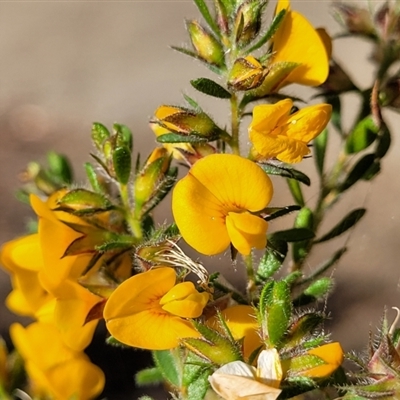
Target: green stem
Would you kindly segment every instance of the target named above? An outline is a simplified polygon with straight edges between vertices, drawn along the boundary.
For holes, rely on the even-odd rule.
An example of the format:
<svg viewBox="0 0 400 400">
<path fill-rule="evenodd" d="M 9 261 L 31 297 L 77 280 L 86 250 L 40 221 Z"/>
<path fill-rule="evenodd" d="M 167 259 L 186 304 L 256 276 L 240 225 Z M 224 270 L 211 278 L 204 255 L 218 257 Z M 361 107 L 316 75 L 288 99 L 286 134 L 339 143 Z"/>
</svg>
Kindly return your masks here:
<svg viewBox="0 0 400 400">
<path fill-rule="evenodd" d="M 235 154 L 240 155 L 239 134 L 240 118 L 241 120 L 240 115 L 238 103 L 238 99 L 236 94 L 232 94 L 230 101 L 231 107 L 231 146 L 233 154 Z"/>
<path fill-rule="evenodd" d="M 246 289 L 249 301 L 251 303 L 255 294 L 255 290 L 257 289 L 256 285 L 255 274 L 253 266 L 253 262 L 252 253 L 248 255 L 243 257 L 244 262 L 246 267 L 247 277 L 247 287 Z"/>
<path fill-rule="evenodd" d="M 125 215 L 126 220 L 132 233 L 137 239 L 141 239 L 143 236 L 141 225 L 140 221 L 135 218 L 134 217 L 132 212 L 130 203 L 129 198 L 128 185 L 126 185 L 120 184 L 120 193 Z"/>
</svg>

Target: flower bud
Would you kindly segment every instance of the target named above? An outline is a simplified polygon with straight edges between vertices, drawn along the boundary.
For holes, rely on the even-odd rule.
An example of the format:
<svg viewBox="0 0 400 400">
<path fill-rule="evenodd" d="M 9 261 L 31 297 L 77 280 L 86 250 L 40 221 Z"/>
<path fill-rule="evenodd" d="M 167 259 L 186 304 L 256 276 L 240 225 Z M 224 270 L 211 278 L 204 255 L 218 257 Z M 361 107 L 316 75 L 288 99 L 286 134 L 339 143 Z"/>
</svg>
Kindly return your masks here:
<svg viewBox="0 0 400 400">
<path fill-rule="evenodd" d="M 371 17 L 370 13 L 366 10 L 350 4 L 339 3 L 334 5 L 336 16 L 339 21 L 350 33 L 354 33 L 359 34 L 370 37 L 374 37 L 376 36 L 374 24 Z"/>
<path fill-rule="evenodd" d="M 171 162 L 171 158 L 167 149 L 160 147 L 154 149 L 141 170 L 136 177 L 134 189 L 135 199 L 135 211 L 138 217 L 143 213 L 143 206 L 156 197 L 162 185 L 161 184 L 165 179 Z"/>
<path fill-rule="evenodd" d="M 240 46 L 244 46 L 251 42 L 258 34 L 260 30 L 261 26 L 262 9 L 266 2 L 257 0 L 249 0 L 242 2 L 238 9 L 235 22 L 235 31 L 236 41 Z"/>
<path fill-rule="evenodd" d="M 189 33 L 192 44 L 198 55 L 201 59 L 210 64 L 215 65 L 219 67 L 224 67 L 225 63 L 224 58 L 224 53 L 222 45 L 218 42 L 216 38 L 204 28 L 196 21 L 187 21 L 187 29 Z"/>
<path fill-rule="evenodd" d="M 382 106 L 386 106 L 391 107 L 397 110 L 400 110 L 400 76 L 395 76 L 388 80 L 381 89 L 379 95 L 380 101 Z"/>
<path fill-rule="evenodd" d="M 258 87 L 262 83 L 264 78 L 266 74 L 266 71 L 259 61 L 252 56 L 248 56 L 246 57 L 237 59 L 234 64 L 231 70 L 229 75 L 228 84 L 232 89 L 237 90 L 249 90 Z"/>
<path fill-rule="evenodd" d="M 215 140 L 219 132 L 219 129 L 208 115 L 201 111 L 193 111 L 182 107 L 170 106 L 161 106 L 156 111 L 155 115 L 156 119 L 152 120 L 151 123 L 158 125 L 163 128 L 166 128 L 163 134 L 172 133 L 176 133 L 183 136 L 195 135 L 210 140 Z"/>
<path fill-rule="evenodd" d="M 282 361 L 282 366 L 289 376 L 305 377 L 312 378 L 324 378 L 328 377 L 342 364 L 344 356 L 342 348 L 338 342 L 335 342 L 327 344 L 309 350 L 304 354 L 287 359 Z"/>
</svg>

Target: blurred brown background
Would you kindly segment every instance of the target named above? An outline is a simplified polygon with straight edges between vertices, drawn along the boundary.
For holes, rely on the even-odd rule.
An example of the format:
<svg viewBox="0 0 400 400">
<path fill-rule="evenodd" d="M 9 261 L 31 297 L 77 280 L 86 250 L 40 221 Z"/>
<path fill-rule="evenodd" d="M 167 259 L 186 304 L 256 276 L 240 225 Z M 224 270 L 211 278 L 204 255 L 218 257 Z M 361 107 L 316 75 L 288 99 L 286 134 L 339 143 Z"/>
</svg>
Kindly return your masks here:
<svg viewBox="0 0 400 400">
<path fill-rule="evenodd" d="M 44 161 L 46 152 L 51 149 L 69 155 L 80 183 L 84 181 L 82 164 L 89 159 L 91 122 L 98 121 L 108 126 L 115 122 L 127 124 L 135 134 L 135 149 L 145 157 L 156 143 L 147 123 L 154 111 L 161 104 L 183 105 L 182 93 L 187 93 L 199 101 L 210 114 L 223 123 L 228 109 L 222 101 L 212 101 L 190 88 L 189 80 L 203 76 L 211 76 L 207 70 L 192 60 L 171 50 L 168 46 L 189 44 L 184 25 L 184 18 L 199 18 L 199 13 L 191 1 L 60 1 L 0 2 L 0 244 L 24 232 L 25 223 L 31 214 L 29 209 L 15 200 L 14 194 L 19 185 L 17 176 L 31 160 Z M 361 183 L 351 190 L 336 207 L 326 225 L 326 230 L 352 208 L 367 207 L 368 213 L 350 234 L 329 244 L 330 252 L 347 241 L 350 249 L 335 268 L 336 288 L 328 307 L 332 312 L 332 338 L 341 341 L 346 350 L 364 348 L 368 339 L 368 329 L 378 324 L 384 307 L 400 306 L 399 286 L 400 268 L 400 210 L 398 203 L 400 196 L 398 135 L 394 134 L 392 148 L 384 163 L 383 171 L 373 183 Z M 342 39 L 334 44 L 334 55 L 354 77 L 354 81 L 363 89 L 370 85 L 373 71 L 368 61 L 369 43 Z M 325 26 L 332 35 L 341 30 L 328 11 L 330 1 L 292 1 L 292 7 L 304 13 L 315 26 Z M 2 304 L 10 288 L 7 275 L 0 270 L 0 312 L 1 334 L 6 335 L 7 326 L 16 319 Z M 241 282 L 241 271 L 233 269 L 220 256 L 206 262 L 215 270 L 223 263 L 233 282 Z M 143 353 L 134 352 L 117 356 L 134 366 L 142 362 Z M 387 111 L 386 116 L 393 133 L 400 128 L 399 114 Z M 289 203 L 287 189 L 276 189 L 275 205 L 284 205 Z M 345 103 L 345 116 L 351 124 L 353 97 L 349 95 Z M 326 247 L 310 259 L 310 269 L 324 258 Z M 286 93 L 310 95 L 312 91 L 288 87 Z M 166 206 L 157 214 L 160 222 L 169 217 Z M 312 171 L 312 160 L 307 160 L 301 168 Z M 306 193 L 311 202 L 316 194 L 312 189 Z M 136 398 L 133 393 L 120 398 Z M 384 1 L 370 2 L 373 7 Z M 116 360 L 107 363 L 110 370 Z"/>
</svg>

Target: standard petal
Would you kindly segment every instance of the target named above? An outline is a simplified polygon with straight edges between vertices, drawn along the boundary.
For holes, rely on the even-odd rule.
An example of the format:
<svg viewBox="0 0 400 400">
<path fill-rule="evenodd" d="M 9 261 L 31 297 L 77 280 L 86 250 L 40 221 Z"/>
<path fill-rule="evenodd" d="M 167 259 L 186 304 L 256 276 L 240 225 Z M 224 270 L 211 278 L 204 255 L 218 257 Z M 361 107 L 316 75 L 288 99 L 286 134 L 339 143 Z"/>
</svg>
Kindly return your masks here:
<svg viewBox="0 0 400 400">
<path fill-rule="evenodd" d="M 198 161 L 192 168 L 189 173 L 196 177 L 224 206 L 227 212 L 232 211 L 242 211 L 247 210 L 255 212 L 265 208 L 272 198 L 273 190 L 271 181 L 267 174 L 256 164 L 249 160 L 239 156 L 230 154 L 214 154 L 206 157 Z"/>
<path fill-rule="evenodd" d="M 230 212 L 226 219 L 226 225 L 230 239 L 234 247 L 242 254 L 246 255 L 250 254 L 252 248 L 261 249 L 265 248 L 267 240 L 266 235 L 268 224 L 266 221 L 259 217 L 246 212 L 242 213 L 238 213 Z"/>
<path fill-rule="evenodd" d="M 228 247 L 230 242 L 228 234 L 225 227 L 225 222 L 224 205 L 201 183 L 193 175 L 189 174 L 177 183 L 174 189 L 172 199 L 172 209 L 175 221 L 179 229 L 181 234 L 187 243 L 201 253 L 208 255 L 218 254 L 223 251 Z"/>
<path fill-rule="evenodd" d="M 283 62 L 283 61 L 300 63 L 301 65 L 294 69 L 292 73 L 285 79 L 285 84 L 294 83 L 315 86 L 322 84 L 327 78 L 329 71 L 329 62 L 327 52 L 323 42 L 317 32 L 304 16 L 294 11 L 288 11 L 283 22 L 280 26 L 273 39 L 273 49 L 274 55 L 273 62 Z"/>
</svg>

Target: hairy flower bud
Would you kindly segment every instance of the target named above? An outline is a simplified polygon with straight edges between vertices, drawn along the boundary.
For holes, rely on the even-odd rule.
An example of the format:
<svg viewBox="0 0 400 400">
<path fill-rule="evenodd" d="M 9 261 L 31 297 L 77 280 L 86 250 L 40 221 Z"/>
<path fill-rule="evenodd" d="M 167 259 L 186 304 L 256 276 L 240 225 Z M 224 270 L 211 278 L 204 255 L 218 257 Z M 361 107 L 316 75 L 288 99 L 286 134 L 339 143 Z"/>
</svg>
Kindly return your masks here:
<svg viewBox="0 0 400 400">
<path fill-rule="evenodd" d="M 251 42 L 258 34 L 260 30 L 261 26 L 262 9 L 266 2 L 257 0 L 246 0 L 239 6 L 236 17 L 235 24 L 235 31 L 236 41 L 240 46 L 244 46 Z"/>
<path fill-rule="evenodd" d="M 334 8 L 336 16 L 338 20 L 350 33 L 354 33 L 359 34 L 366 36 L 371 37 L 375 36 L 375 28 L 370 14 L 367 10 L 351 4 L 339 3 L 338 4 L 334 4 Z"/>
<path fill-rule="evenodd" d="M 200 58 L 210 64 L 215 65 L 222 68 L 225 64 L 224 57 L 224 52 L 222 46 L 215 37 L 204 28 L 196 21 L 192 20 L 187 22 L 187 29 L 189 33 L 192 44 L 197 53 Z"/>
<path fill-rule="evenodd" d="M 248 56 L 246 57 L 237 59 L 234 64 L 230 72 L 229 76 L 228 85 L 234 90 L 248 90 L 253 89 L 257 87 L 262 83 L 266 73 L 266 71 L 259 61 L 252 56 Z"/>
</svg>

